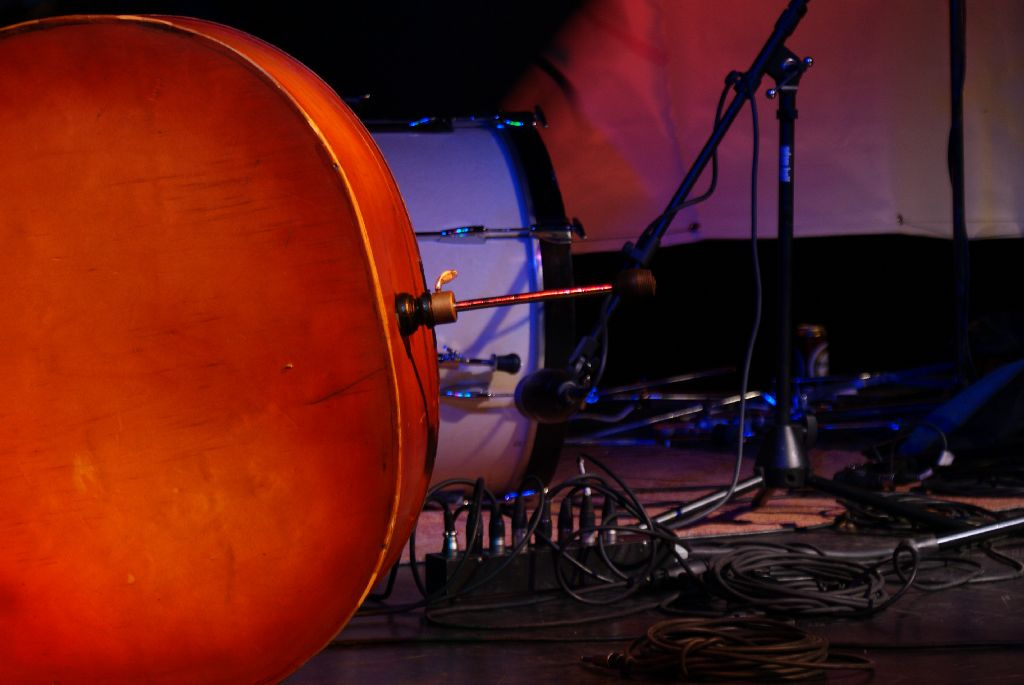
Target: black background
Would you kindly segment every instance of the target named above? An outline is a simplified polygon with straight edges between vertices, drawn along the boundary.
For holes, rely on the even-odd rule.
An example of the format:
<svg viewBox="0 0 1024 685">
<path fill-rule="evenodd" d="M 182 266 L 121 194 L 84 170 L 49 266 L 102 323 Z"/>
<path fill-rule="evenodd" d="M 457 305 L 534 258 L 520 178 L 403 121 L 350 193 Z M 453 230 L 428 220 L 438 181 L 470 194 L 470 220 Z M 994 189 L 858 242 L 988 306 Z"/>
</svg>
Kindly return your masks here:
<svg viewBox="0 0 1024 685">
<path fill-rule="evenodd" d="M 0 0 L 2 25 L 39 17 L 86 13 L 141 14 L 169 14 L 196 17 L 216 21 L 246 31 L 284 50 L 314 71 L 345 97 L 369 94 L 372 116 L 460 115 L 495 112 L 503 96 L 581 3 L 577 1 L 492 2 L 387 0 L 347 2 L 232 2 L 225 0 L 104 0 L 88 2 L 67 0 Z"/>
</svg>

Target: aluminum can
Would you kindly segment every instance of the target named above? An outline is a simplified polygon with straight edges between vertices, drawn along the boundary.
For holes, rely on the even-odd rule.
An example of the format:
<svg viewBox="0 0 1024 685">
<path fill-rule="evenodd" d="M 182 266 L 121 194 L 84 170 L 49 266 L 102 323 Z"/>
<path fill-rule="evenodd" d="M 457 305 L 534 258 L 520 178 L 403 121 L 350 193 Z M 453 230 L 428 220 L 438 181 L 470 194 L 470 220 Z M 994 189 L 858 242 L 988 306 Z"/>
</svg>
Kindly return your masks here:
<svg viewBox="0 0 1024 685">
<path fill-rule="evenodd" d="M 816 378 L 829 376 L 829 353 L 827 335 L 825 327 L 817 324 L 800 324 L 796 330 L 796 373 L 805 378 Z"/>
</svg>

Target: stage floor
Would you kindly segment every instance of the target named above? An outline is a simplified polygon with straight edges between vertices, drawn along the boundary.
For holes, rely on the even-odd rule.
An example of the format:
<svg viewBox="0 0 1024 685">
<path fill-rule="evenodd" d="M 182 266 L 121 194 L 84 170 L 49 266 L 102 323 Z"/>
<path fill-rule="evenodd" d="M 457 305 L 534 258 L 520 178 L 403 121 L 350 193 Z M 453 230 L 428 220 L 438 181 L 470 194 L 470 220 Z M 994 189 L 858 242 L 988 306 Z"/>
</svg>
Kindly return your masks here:
<svg viewBox="0 0 1024 685">
<path fill-rule="evenodd" d="M 722 600 L 710 599 L 679 568 L 623 598 L 610 597 L 589 603 L 578 602 L 561 590 L 519 591 L 516 578 L 495 581 L 458 602 L 401 610 L 403 604 L 420 600 L 407 564 L 400 567 L 392 594 L 385 602 L 369 601 L 332 644 L 285 681 L 290 685 L 366 682 L 389 683 L 500 683 L 504 684 L 646 682 L 666 682 L 663 678 L 636 671 L 625 677 L 618 671 L 583 663 L 622 649 L 653 625 L 685 615 L 729 608 Z M 772 615 L 828 640 L 832 650 L 867 658 L 873 671 L 836 670 L 816 676 L 817 682 L 930 683 L 1024 683 L 1024 585 L 1019 581 L 1024 539 L 1001 538 L 990 543 L 1007 558 L 985 554 L 981 544 L 942 555 L 958 557 L 950 561 L 921 564 L 916 582 L 883 610 L 871 605 L 859 615 L 820 615 L 774 610 Z M 717 511 L 702 525 L 677 531 L 698 571 L 703 560 L 713 564 L 722 550 L 752 545 L 811 545 L 834 552 L 872 549 L 893 550 L 901 539 L 922 536 L 921 531 L 880 529 L 861 518 L 853 522 L 845 517 L 846 508 L 831 497 L 817 493 L 766 491 L 759 488 Z M 665 510 L 670 502 L 691 501 L 730 481 L 736 456 L 727 451 L 695 447 L 590 446 L 565 446 L 553 484 L 577 474 L 581 456 L 590 473 L 597 473 L 598 462 L 619 476 L 654 515 Z M 812 468 L 823 477 L 865 459 L 856 452 L 835 449 L 811 451 Z M 440 548 L 441 512 L 424 512 L 417 534 L 418 550 Z M 1010 513 L 1024 500 L 977 497 L 954 499 Z M 886 575 L 889 598 L 903 584 L 892 572 Z M 956 582 L 972 575 L 974 582 L 936 589 L 947 581 Z M 764 678 L 737 676 L 724 682 L 747 682 Z M 747 458 L 741 476 L 751 475 L 753 458 Z M 892 563 L 878 562 L 884 573 Z"/>
</svg>

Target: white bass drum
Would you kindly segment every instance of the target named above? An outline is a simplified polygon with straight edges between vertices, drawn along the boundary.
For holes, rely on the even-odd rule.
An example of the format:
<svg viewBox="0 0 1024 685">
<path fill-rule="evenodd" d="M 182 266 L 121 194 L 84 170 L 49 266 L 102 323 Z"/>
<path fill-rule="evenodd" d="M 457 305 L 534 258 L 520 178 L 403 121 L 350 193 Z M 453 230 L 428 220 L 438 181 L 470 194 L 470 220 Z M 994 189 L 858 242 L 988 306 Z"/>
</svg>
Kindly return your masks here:
<svg viewBox="0 0 1024 685">
<path fill-rule="evenodd" d="M 459 275 L 446 286 L 460 300 L 571 286 L 570 230 L 547 152 L 529 117 L 500 117 L 484 120 L 426 120 L 410 123 L 367 123 L 396 179 L 415 231 L 428 288 L 444 270 L 455 269 Z M 570 353 L 574 332 L 573 309 L 570 300 L 461 312 L 456 323 L 436 327 L 441 385 L 439 444 L 431 484 L 451 478 L 482 479 L 492 491 L 505 493 L 518 489 L 524 476 L 531 474 L 549 483 L 564 438 L 564 424 L 540 424 L 526 419 L 516 409 L 513 396 L 517 384 L 526 374 L 544 367 L 563 367 Z"/>
</svg>

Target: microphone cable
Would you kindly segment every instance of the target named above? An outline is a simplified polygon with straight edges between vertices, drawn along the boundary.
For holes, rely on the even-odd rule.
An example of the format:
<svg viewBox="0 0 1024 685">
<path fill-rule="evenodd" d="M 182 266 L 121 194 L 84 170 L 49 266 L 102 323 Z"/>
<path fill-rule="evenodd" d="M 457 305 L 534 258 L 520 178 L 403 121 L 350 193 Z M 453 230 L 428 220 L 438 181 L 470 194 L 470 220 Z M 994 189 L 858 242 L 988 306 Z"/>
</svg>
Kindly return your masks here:
<svg viewBox="0 0 1024 685">
<path fill-rule="evenodd" d="M 619 295 L 613 294 L 604 299 L 591 332 L 581 340 L 571 355 L 568 363 L 567 381 L 576 381 L 586 366 L 590 365 L 589 378 L 584 388 L 588 391 L 599 386 L 607 366 L 609 343 L 609 320 L 619 301 Z M 708 187 L 701 195 L 669 206 L 647 225 L 642 235 L 647 235 L 658 224 L 672 220 L 679 211 L 709 199 L 717 188 L 718 178 L 718 153 L 716 148 L 711 157 L 711 176 Z M 727 95 L 735 82 L 735 72 L 727 78 L 716 107 L 712 131 L 720 124 Z M 583 359 L 583 365 L 578 368 L 570 368 L 580 364 L 584 355 L 592 355 L 596 350 L 599 359 L 593 363 Z M 520 410 L 529 417 L 539 419 L 533 411 L 520 406 Z M 517 387 L 517 406 L 520 401 L 524 378 Z M 565 401 L 561 397 L 556 398 Z"/>
<path fill-rule="evenodd" d="M 750 369 L 762 319 L 763 301 L 763 288 L 758 246 L 758 230 L 757 201 L 760 134 L 755 94 L 749 91 L 743 93 L 749 102 L 751 114 L 753 139 L 752 149 L 750 217 L 752 264 L 754 280 L 754 317 L 746 347 L 741 376 L 740 398 L 738 424 L 738 447 L 731 482 L 723 497 L 706 508 L 680 520 L 672 522 L 672 529 L 683 528 L 703 520 L 723 506 L 732 499 L 740 480 L 744 455 L 744 448 L 746 429 L 747 398 L 749 387 Z M 743 83 L 738 73 L 734 72 L 727 81 L 726 91 L 723 91 L 722 100 L 732 82 Z"/>
<path fill-rule="evenodd" d="M 616 670 L 624 677 L 659 677 L 681 682 L 714 681 L 744 682 L 787 681 L 820 678 L 827 670 L 873 670 L 872 662 L 862 656 L 831 653 L 827 639 L 788 623 L 762 617 L 727 617 L 711 619 L 671 619 L 656 623 L 623 651 L 597 657 L 582 657 L 581 665 L 604 672 Z"/>
</svg>

